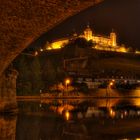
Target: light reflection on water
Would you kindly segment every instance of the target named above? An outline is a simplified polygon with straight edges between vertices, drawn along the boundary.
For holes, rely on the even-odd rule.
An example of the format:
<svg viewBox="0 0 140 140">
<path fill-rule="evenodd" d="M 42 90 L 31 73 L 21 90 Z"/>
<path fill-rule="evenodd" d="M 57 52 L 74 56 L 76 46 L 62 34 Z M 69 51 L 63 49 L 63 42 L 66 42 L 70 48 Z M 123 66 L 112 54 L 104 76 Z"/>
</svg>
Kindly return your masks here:
<svg viewBox="0 0 140 140">
<path fill-rule="evenodd" d="M 127 139 L 119 139 L 122 140 L 140 140 L 140 138 L 129 139 L 125 138 Z"/>
<path fill-rule="evenodd" d="M 65 112 L 64 114 L 67 114 L 67 112 L 73 116 L 75 116 L 70 118 L 75 119 L 90 118 L 96 117 L 98 118 L 101 117 L 109 118 L 107 117 L 115 118 L 119 118 L 121 119 L 129 117 L 140 117 L 140 98 L 122 99 L 118 98 L 114 98 L 112 99 L 103 99 L 85 100 L 72 100 L 74 99 L 68 100 L 43 100 L 42 99 L 41 104 L 44 105 L 46 104 L 50 106 L 49 109 L 53 111 L 57 114 L 63 115 L 63 112 Z M 65 118 L 67 115 L 64 115 Z"/>
<path fill-rule="evenodd" d="M 8 119 L 11 117 L 0 117 L 0 140 L 44 140 L 62 140 L 78 140 L 110 140 L 139 140 L 140 136 L 140 98 L 111 98 L 107 99 L 106 97 L 101 99 L 79 99 L 73 100 L 75 99 L 63 100 L 48 100 L 44 99 L 40 101 L 19 101 L 18 104 L 19 108 L 19 112 L 18 117 L 13 115 L 12 119 Z"/>
</svg>

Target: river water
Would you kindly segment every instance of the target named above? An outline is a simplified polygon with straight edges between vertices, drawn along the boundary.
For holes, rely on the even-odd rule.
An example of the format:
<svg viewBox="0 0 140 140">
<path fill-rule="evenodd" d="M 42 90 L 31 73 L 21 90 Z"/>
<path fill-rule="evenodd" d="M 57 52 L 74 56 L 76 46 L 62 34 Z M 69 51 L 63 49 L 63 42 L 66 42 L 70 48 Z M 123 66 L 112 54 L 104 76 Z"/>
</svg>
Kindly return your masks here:
<svg viewBox="0 0 140 140">
<path fill-rule="evenodd" d="M 75 99 L 77 100 L 72 99 L 62 100 L 63 99 L 57 100 L 48 99 L 36 100 L 28 100 L 18 101 L 19 112 L 18 115 L 14 115 L 10 114 L 6 115 L 0 115 L 0 140 L 140 140 L 140 98 L 102 98 L 100 99 L 95 98 L 91 99 Z"/>
</svg>

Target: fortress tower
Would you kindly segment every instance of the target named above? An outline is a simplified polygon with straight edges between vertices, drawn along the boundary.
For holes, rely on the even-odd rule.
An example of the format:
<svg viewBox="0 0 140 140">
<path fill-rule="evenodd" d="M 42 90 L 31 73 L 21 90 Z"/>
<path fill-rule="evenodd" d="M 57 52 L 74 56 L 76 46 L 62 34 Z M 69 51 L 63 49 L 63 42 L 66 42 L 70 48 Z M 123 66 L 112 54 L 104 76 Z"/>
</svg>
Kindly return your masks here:
<svg viewBox="0 0 140 140">
<path fill-rule="evenodd" d="M 120 51 L 119 49 L 120 49 L 120 47 L 117 42 L 117 37 L 116 33 L 112 30 L 113 31 L 109 34 L 111 35 L 105 36 L 96 34 L 94 33 L 93 35 L 93 32 L 89 25 L 87 25 L 87 26 L 82 34 L 78 35 L 74 30 L 74 32 L 73 36 L 69 37 L 61 38 L 57 40 L 52 42 L 51 44 L 50 42 L 48 49 L 60 49 L 64 47 L 65 45 L 65 44 L 69 43 L 69 40 L 75 39 L 79 37 L 84 38 L 88 41 L 91 40 L 96 44 L 95 48 L 101 50 L 110 51 Z M 121 53 L 122 51 L 121 49 Z"/>
<path fill-rule="evenodd" d="M 112 30 L 111 34 L 110 32 L 111 45 L 112 46 L 114 47 L 117 46 L 117 37 L 116 33 Z"/>
<path fill-rule="evenodd" d="M 88 41 L 91 40 L 92 40 L 92 31 L 90 27 L 89 26 L 88 24 L 87 27 L 84 31 L 84 36 Z"/>
</svg>

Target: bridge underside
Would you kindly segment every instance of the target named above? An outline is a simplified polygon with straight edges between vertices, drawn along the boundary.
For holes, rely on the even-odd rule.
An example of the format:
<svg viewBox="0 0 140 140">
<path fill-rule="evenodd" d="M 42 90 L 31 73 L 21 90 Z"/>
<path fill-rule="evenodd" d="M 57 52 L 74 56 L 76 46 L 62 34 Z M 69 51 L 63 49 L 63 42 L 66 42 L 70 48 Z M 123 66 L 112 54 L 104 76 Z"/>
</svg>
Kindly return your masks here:
<svg viewBox="0 0 140 140">
<path fill-rule="evenodd" d="M 29 44 L 39 37 L 39 36 L 55 26 L 66 19 L 67 18 L 81 11 L 102 1 L 103 0 L 47 0 L 33 0 L 35 1 L 25 0 L 20 1 L 18 0 L 4 0 L 6 1 L 0 0 L 0 6 L 1 4 L 0 13 L 0 28 L 1 26 L 0 33 L 0 101 L 5 101 L 3 105 L 1 103 L 0 109 L 5 107 L 5 103 L 10 102 L 12 103 L 12 99 L 15 104 L 16 90 L 15 91 L 16 82 L 16 78 L 17 74 L 13 74 L 16 76 L 11 76 L 11 75 L 7 77 L 6 73 L 4 71 L 17 55 L 19 55 L 25 48 L 29 46 Z M 12 84 L 9 86 L 10 82 Z"/>
<path fill-rule="evenodd" d="M 46 32 L 53 27 L 63 21 L 67 18 L 83 10 L 88 7 L 93 5 L 103 0 L 85 0 L 87 1 L 79 0 L 74 0 L 72 1 L 68 0 L 62 1 L 64 0 L 45 0 L 27 1 L 29 0 L 21 1 L 15 0 L 14 2 L 11 0 L 5 0 L 7 1 L 0 0 L 1 10 L 0 15 L 0 21 L 1 19 L 0 25 L 1 29 L 0 34 L 1 37 L 0 42 L 0 75 L 14 58 L 24 49 L 32 42 L 39 37 L 42 33 Z"/>
</svg>

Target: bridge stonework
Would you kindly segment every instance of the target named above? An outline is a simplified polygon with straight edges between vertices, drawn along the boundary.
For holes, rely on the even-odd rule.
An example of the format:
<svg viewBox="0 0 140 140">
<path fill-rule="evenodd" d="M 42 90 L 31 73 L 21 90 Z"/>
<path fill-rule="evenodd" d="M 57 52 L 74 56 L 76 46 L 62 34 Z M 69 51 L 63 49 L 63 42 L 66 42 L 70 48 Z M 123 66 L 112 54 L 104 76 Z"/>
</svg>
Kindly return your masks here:
<svg viewBox="0 0 140 140">
<path fill-rule="evenodd" d="M 10 104 L 14 105 L 15 103 L 16 93 L 15 88 L 16 90 L 16 80 L 17 74 L 13 73 L 9 75 L 6 75 L 5 70 L 8 66 L 14 59 L 17 55 L 21 53 L 25 48 L 29 46 L 29 44 L 39 37 L 39 36 L 63 21 L 69 17 L 72 16 L 81 11 L 102 1 L 104 0 L 0 0 L 0 35 L 0 102 L 1 100 L 0 106 L 0 110 Z"/>
<path fill-rule="evenodd" d="M 0 34 L 0 68 L 1 66 L 0 72 L 0 76 L 2 73 L 12 60 L 32 42 L 39 37 L 39 36 L 63 21 L 67 18 L 85 9 L 90 6 L 94 5 L 104 0 L 32 0 L 34 1 L 28 0 L 4 0 L 6 1 L 0 0 L 0 25 L 1 29 Z"/>
<path fill-rule="evenodd" d="M 10 69 L 8 70 L 6 70 L 5 73 L 2 74 L 0 78 L 0 111 L 5 111 L 9 112 L 11 109 L 15 109 L 17 108 L 16 97 L 16 81 L 18 73 L 16 70 Z"/>
</svg>

